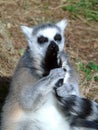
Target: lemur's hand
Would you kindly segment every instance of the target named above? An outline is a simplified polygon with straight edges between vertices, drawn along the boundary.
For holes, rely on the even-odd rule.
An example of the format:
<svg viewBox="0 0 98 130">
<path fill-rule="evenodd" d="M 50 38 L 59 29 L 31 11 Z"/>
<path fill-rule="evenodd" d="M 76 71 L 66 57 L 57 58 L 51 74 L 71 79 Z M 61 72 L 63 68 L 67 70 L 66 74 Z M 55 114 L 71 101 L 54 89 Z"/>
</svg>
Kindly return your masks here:
<svg viewBox="0 0 98 130">
<path fill-rule="evenodd" d="M 76 91 L 72 83 L 71 85 L 70 83 L 68 84 L 64 83 L 62 86 L 58 87 L 56 87 L 55 91 L 57 95 L 57 96 L 61 97 L 65 97 L 69 95 L 77 95 Z"/>
</svg>

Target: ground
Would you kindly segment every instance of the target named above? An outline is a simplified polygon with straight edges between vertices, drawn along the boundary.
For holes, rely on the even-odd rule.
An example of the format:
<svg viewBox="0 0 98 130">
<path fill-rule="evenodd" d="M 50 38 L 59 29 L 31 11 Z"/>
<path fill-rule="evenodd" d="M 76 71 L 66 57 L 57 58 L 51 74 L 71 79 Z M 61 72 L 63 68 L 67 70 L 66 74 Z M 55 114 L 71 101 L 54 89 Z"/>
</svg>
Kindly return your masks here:
<svg viewBox="0 0 98 130">
<path fill-rule="evenodd" d="M 0 0 L 0 104 L 2 104 L 4 100 L 5 96 L 6 91 L 7 92 L 10 80 L 16 65 L 20 57 L 25 49 L 27 44 L 23 35 L 20 28 L 21 25 L 26 25 L 31 26 L 46 22 L 55 22 L 59 21 L 64 18 L 68 19 L 68 25 L 66 30 L 65 31 L 66 40 L 65 51 L 67 51 L 69 56 L 70 56 L 70 60 L 73 65 L 79 73 L 80 76 L 79 81 L 80 86 L 81 94 L 87 97 L 96 101 L 98 101 L 98 82 L 93 79 L 94 75 L 98 76 L 98 71 L 92 72 L 93 77 L 89 80 L 86 79 L 85 72 L 80 70 L 79 66 L 83 64 L 87 65 L 90 61 L 93 61 L 93 63 L 98 64 L 98 21 L 87 21 L 85 18 L 81 17 L 72 17 L 72 14 L 67 11 L 63 10 L 61 5 L 63 1 L 61 0 L 60 1 L 56 0 L 52 1 L 53 0 L 38 0 L 40 1 L 32 0 L 13 0 L 8 1 L 6 0 Z"/>
</svg>

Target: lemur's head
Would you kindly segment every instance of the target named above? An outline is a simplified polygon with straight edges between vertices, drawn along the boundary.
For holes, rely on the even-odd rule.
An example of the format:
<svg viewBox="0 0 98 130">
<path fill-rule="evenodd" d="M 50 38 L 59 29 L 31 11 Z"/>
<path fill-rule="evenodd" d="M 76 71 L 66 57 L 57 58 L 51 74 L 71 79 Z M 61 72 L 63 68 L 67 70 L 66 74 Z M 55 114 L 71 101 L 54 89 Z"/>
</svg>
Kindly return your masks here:
<svg viewBox="0 0 98 130">
<path fill-rule="evenodd" d="M 47 75 L 51 69 L 56 68 L 60 66 L 60 60 L 58 58 L 60 52 L 63 51 L 64 47 L 64 40 L 65 42 L 64 35 L 64 30 L 67 24 L 67 22 L 65 19 L 55 24 L 51 23 L 43 24 L 38 26 L 30 27 L 25 26 L 21 26 L 22 30 L 25 35 L 28 42 L 28 45 L 31 51 L 29 52 L 31 52 L 31 56 L 32 56 L 35 62 L 35 66 L 37 65 L 37 69 L 42 68 L 43 68 L 44 72 L 44 75 Z M 41 67 L 38 68 L 38 66 L 39 66 Z"/>
</svg>

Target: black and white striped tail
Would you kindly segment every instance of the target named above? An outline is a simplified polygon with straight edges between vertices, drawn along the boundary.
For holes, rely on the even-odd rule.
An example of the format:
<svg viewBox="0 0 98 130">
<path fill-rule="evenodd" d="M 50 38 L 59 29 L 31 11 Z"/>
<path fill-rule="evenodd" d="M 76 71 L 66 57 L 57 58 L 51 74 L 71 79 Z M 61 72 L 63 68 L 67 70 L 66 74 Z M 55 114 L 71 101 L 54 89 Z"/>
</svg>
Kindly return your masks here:
<svg viewBox="0 0 98 130">
<path fill-rule="evenodd" d="M 98 130 L 98 103 L 94 102 L 95 101 L 91 101 L 88 99 L 82 98 L 75 95 L 68 95 L 70 96 L 63 97 L 57 96 L 58 100 L 59 100 L 61 105 L 63 109 L 64 112 L 65 110 L 65 114 L 69 116 L 69 120 L 70 120 L 72 126 L 79 127 L 92 128 Z"/>
</svg>

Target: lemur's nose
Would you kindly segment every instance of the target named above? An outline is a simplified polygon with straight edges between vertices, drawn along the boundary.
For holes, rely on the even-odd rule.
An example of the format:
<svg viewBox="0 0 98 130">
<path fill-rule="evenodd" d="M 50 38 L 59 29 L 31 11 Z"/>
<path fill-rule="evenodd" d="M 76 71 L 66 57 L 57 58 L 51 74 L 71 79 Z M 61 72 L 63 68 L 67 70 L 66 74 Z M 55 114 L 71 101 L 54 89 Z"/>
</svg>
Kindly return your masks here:
<svg viewBox="0 0 98 130">
<path fill-rule="evenodd" d="M 56 50 L 54 51 L 59 51 L 59 48 L 57 44 L 53 41 L 50 42 L 51 49 Z"/>
</svg>

